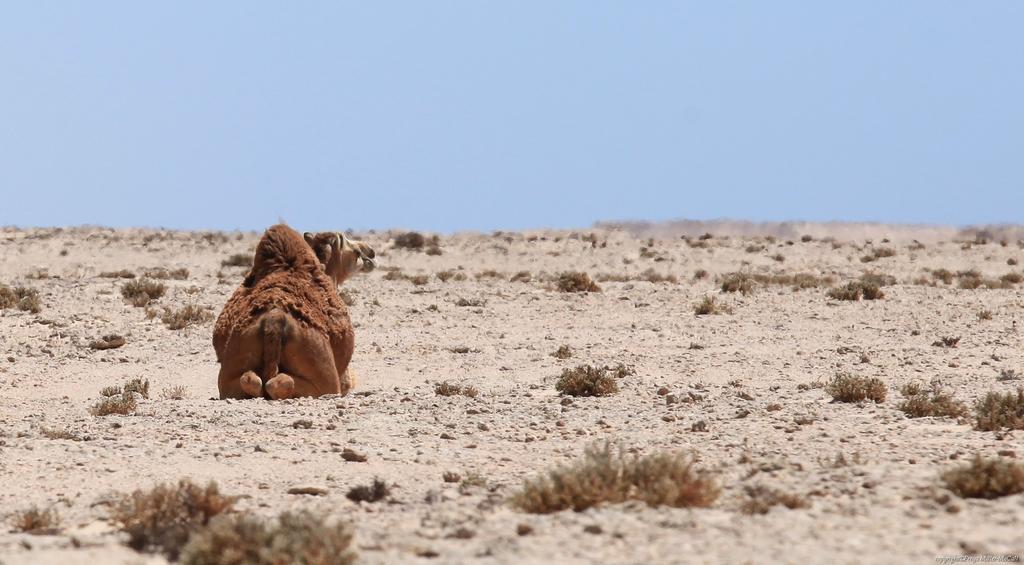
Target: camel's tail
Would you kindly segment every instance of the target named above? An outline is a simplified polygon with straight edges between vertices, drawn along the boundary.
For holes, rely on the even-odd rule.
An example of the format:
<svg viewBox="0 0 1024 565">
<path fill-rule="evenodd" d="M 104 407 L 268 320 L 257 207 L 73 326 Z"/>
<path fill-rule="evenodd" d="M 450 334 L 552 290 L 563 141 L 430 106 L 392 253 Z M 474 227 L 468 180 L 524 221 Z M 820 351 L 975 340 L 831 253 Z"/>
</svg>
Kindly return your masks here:
<svg viewBox="0 0 1024 565">
<path fill-rule="evenodd" d="M 263 363 L 261 375 L 261 379 L 266 382 L 277 375 L 279 371 L 279 363 L 286 335 L 288 317 L 283 311 L 276 309 L 265 314 L 261 321 L 261 329 L 263 337 Z"/>
</svg>

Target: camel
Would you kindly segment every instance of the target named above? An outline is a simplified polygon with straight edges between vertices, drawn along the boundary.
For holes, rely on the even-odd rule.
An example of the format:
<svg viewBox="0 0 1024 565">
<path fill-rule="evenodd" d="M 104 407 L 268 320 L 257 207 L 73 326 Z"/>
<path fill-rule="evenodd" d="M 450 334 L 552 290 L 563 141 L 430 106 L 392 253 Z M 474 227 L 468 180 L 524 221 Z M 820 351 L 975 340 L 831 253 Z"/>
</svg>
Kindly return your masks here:
<svg viewBox="0 0 1024 565">
<path fill-rule="evenodd" d="M 351 240 L 339 233 L 299 234 L 287 225 L 279 224 L 268 228 L 257 247 L 252 267 L 243 282 L 226 303 L 215 324 L 213 342 L 220 368 L 218 383 L 221 398 L 259 398 L 280 399 L 338 394 L 345 395 L 355 386 L 354 375 L 347 369 L 354 349 L 354 334 L 347 309 L 337 293 L 337 286 L 356 272 L 370 271 L 375 267 L 374 252 L 366 243 Z"/>
</svg>

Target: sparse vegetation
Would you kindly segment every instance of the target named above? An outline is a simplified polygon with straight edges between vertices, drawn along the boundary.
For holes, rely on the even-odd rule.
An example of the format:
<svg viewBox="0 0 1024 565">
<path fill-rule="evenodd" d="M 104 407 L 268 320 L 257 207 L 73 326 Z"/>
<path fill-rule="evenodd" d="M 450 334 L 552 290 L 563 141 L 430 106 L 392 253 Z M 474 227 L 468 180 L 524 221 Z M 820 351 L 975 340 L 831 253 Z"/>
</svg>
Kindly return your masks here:
<svg viewBox="0 0 1024 565">
<path fill-rule="evenodd" d="M 176 560 L 191 535 L 207 525 L 212 518 L 229 510 L 233 507 L 238 497 L 221 495 L 215 482 L 211 482 L 204 487 L 196 484 L 186 478 L 175 484 L 161 484 L 148 491 L 137 490 L 122 499 L 111 508 L 111 517 L 129 537 L 128 545 L 135 550 L 162 553 L 172 561 Z"/>
<path fill-rule="evenodd" d="M 510 282 L 515 282 L 528 283 L 532 281 L 532 276 L 530 272 L 523 270 L 525 271 L 520 271 L 515 274 L 510 278 Z"/>
<path fill-rule="evenodd" d="M 106 416 L 115 414 L 120 415 L 127 415 L 133 413 L 137 406 L 134 396 L 128 390 L 118 395 L 108 396 L 102 399 L 90 408 L 90 413 L 95 416 Z"/>
<path fill-rule="evenodd" d="M 942 337 L 938 340 L 932 343 L 932 346 L 938 347 L 949 348 L 956 348 L 961 339 L 961 336 L 952 337 L 951 335 L 946 337 Z"/>
<path fill-rule="evenodd" d="M 992 499 L 1024 492 L 1024 465 L 999 458 L 984 458 L 977 454 L 969 464 L 963 465 L 947 471 L 941 477 L 946 487 L 959 496 L 966 498 L 973 498 Z"/>
<path fill-rule="evenodd" d="M 169 279 L 178 280 L 186 280 L 189 276 L 189 270 L 185 268 L 180 268 L 171 270 L 161 267 L 149 269 L 144 272 L 144 276 L 149 278 L 161 280 Z"/>
<path fill-rule="evenodd" d="M 10 520 L 14 531 L 32 534 L 51 534 L 59 531 L 61 520 L 59 514 L 53 509 L 41 509 L 34 505 L 27 509 L 15 512 Z"/>
<path fill-rule="evenodd" d="M 598 368 L 588 365 L 581 365 L 574 368 L 564 370 L 556 383 L 555 389 L 563 395 L 588 397 L 605 396 L 610 395 L 618 392 L 618 385 L 615 377 L 608 368 Z"/>
<path fill-rule="evenodd" d="M 16 309 L 29 312 L 35 314 L 41 312 L 41 301 L 37 290 L 21 286 L 17 286 L 13 288 L 0 284 L 0 310 L 5 309 Z"/>
<path fill-rule="evenodd" d="M 571 466 L 555 468 L 545 476 L 526 481 L 521 491 L 512 496 L 512 504 L 524 512 L 544 514 L 570 509 L 579 512 L 598 505 L 619 503 L 629 500 L 641 500 L 650 506 L 693 507 L 708 507 L 719 497 L 720 489 L 709 474 L 696 468 L 694 458 L 677 453 L 661 452 L 643 456 L 628 456 L 620 449 L 615 451 L 609 443 L 600 448 L 592 447 L 587 449 L 583 460 Z"/>
<path fill-rule="evenodd" d="M 371 485 L 362 485 L 351 488 L 346 495 L 348 499 L 354 502 L 377 502 L 385 498 L 390 495 L 390 487 L 381 479 L 375 478 Z"/>
<path fill-rule="evenodd" d="M 990 392 L 976 403 L 974 410 L 976 420 L 975 429 L 983 431 L 998 431 L 1003 429 L 1024 430 L 1024 388 L 1020 388 L 1015 392 L 1010 392 L 1003 394 L 996 392 Z"/>
<path fill-rule="evenodd" d="M 421 250 L 426 244 L 427 240 L 423 235 L 417 232 L 407 232 L 397 235 L 394 239 L 394 247 L 401 249 Z"/>
<path fill-rule="evenodd" d="M 101 272 L 98 276 L 102 278 L 119 278 L 132 279 L 136 278 L 135 273 L 127 269 L 123 269 L 118 271 L 109 271 Z"/>
<path fill-rule="evenodd" d="M 571 348 L 567 345 L 561 345 L 558 349 L 551 354 L 554 358 L 564 360 L 572 357 L 572 352 Z"/>
<path fill-rule="evenodd" d="M 122 390 L 126 393 L 139 393 L 143 398 L 148 399 L 149 397 L 149 391 L 150 385 L 149 381 L 138 377 L 130 379 L 124 386 Z"/>
<path fill-rule="evenodd" d="M 129 281 L 122 286 L 121 291 L 122 296 L 131 304 L 136 307 L 142 307 L 147 305 L 152 301 L 159 299 L 166 293 L 166 284 L 151 280 L 143 277 L 142 279 Z"/>
<path fill-rule="evenodd" d="M 745 498 L 741 504 L 740 511 L 748 515 L 761 515 L 766 514 L 775 506 L 784 506 L 790 509 L 806 508 L 810 505 L 805 498 L 794 494 L 784 492 L 773 488 L 758 485 L 745 487 Z"/>
<path fill-rule="evenodd" d="M 754 288 L 754 280 L 752 276 L 746 273 L 737 273 L 728 274 L 723 276 L 720 289 L 724 292 L 739 292 L 745 295 L 751 293 Z"/>
<path fill-rule="evenodd" d="M 853 281 L 848 283 L 844 286 L 832 289 L 827 294 L 828 297 L 836 300 L 850 301 L 867 300 L 876 300 L 884 298 L 885 294 L 878 285 L 872 283 L 861 281 Z"/>
<path fill-rule="evenodd" d="M 207 323 L 213 320 L 214 315 L 209 309 L 193 304 L 189 304 L 176 310 L 166 307 L 160 317 L 162 322 L 171 330 L 180 330 L 192 325 Z"/>
<path fill-rule="evenodd" d="M 875 261 L 879 259 L 892 257 L 896 255 L 896 251 L 894 249 L 886 247 L 874 248 L 871 253 L 870 253 L 860 258 L 862 262 L 866 263 Z"/>
<path fill-rule="evenodd" d="M 239 253 L 237 254 L 232 254 L 221 262 L 221 267 L 244 267 L 248 268 L 253 266 L 253 255 L 249 254 Z"/>
<path fill-rule="evenodd" d="M 583 292 L 600 292 L 601 289 L 586 273 L 578 272 L 562 272 L 557 279 L 557 287 L 560 292 L 572 292 L 576 293 Z"/>
<path fill-rule="evenodd" d="M 181 400 L 187 398 L 189 394 L 188 388 L 183 385 L 177 385 L 163 389 L 161 392 L 161 397 L 166 400 Z"/>
<path fill-rule="evenodd" d="M 910 418 L 929 417 L 942 417 L 959 418 L 968 416 L 967 405 L 957 400 L 950 394 L 943 391 L 938 386 L 934 386 L 927 392 L 915 383 L 906 386 L 901 389 L 902 394 L 908 398 L 897 407 Z"/>
<path fill-rule="evenodd" d="M 356 562 L 355 553 L 350 550 L 353 535 L 350 525 L 340 522 L 330 524 L 326 516 L 304 511 L 284 512 L 271 526 L 256 516 L 245 514 L 216 516 L 209 521 L 209 525 L 193 533 L 181 552 L 181 562 L 185 565 L 280 565 L 290 563 L 300 563 L 306 565 L 345 565 Z"/>
<path fill-rule="evenodd" d="M 482 299 L 472 299 L 460 298 L 455 302 L 456 306 L 463 307 L 481 307 L 485 305 L 486 301 Z"/>
<path fill-rule="evenodd" d="M 825 392 L 832 396 L 834 401 L 843 402 L 860 402 L 868 400 L 878 403 L 884 402 L 887 395 L 887 389 L 885 385 L 880 379 L 842 373 L 837 375 L 825 385 Z"/>
<path fill-rule="evenodd" d="M 441 396 L 453 396 L 462 395 L 470 398 L 474 398 L 478 396 L 479 392 L 476 387 L 469 385 L 464 386 L 451 383 L 447 381 L 443 381 L 436 384 L 434 390 L 436 395 Z"/>
<path fill-rule="evenodd" d="M 699 316 L 706 315 L 716 315 L 729 313 L 732 311 L 729 307 L 718 302 L 715 296 L 707 295 L 698 303 L 694 307 L 695 314 Z"/>
</svg>

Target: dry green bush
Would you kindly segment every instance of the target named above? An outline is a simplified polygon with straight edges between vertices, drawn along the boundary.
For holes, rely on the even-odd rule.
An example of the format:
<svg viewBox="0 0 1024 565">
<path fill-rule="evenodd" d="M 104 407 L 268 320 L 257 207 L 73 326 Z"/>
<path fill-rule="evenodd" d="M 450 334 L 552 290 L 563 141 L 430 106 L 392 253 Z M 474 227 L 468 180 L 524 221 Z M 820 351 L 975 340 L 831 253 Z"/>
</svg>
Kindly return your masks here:
<svg viewBox="0 0 1024 565">
<path fill-rule="evenodd" d="M 958 495 L 965 498 L 975 498 L 992 499 L 1024 492 L 1024 465 L 999 458 L 986 458 L 976 455 L 971 462 L 947 471 L 941 477 L 946 487 Z"/>
<path fill-rule="evenodd" d="M 131 414 L 135 411 L 137 404 L 134 397 L 130 391 L 124 391 L 121 395 L 105 397 L 91 407 L 89 411 L 93 416 L 105 416 L 114 414 L 123 415 Z"/>
<path fill-rule="evenodd" d="M 894 257 L 896 253 L 895 249 L 884 247 L 873 249 L 871 253 L 862 257 L 861 256 L 861 261 L 865 263 L 875 261 L 882 258 Z"/>
<path fill-rule="evenodd" d="M 888 274 L 872 272 L 864 272 L 859 278 L 859 281 L 867 285 L 878 287 L 892 286 L 897 283 L 897 279 L 893 276 Z"/>
<path fill-rule="evenodd" d="M 475 279 L 479 281 L 486 279 L 495 279 L 504 278 L 505 275 L 493 269 L 490 269 L 480 272 L 475 275 Z"/>
<path fill-rule="evenodd" d="M 391 269 L 381 269 L 386 270 L 386 274 L 382 277 L 384 281 L 385 280 L 390 281 L 407 280 L 409 277 L 403 273 L 400 269 L 396 268 Z"/>
<path fill-rule="evenodd" d="M 181 562 L 185 565 L 282 565 L 292 563 L 308 565 L 346 565 L 356 562 L 356 555 L 350 549 L 353 536 L 351 526 L 340 522 L 330 525 L 326 516 L 314 514 L 307 510 L 294 513 L 288 512 L 281 514 L 272 526 L 257 517 L 245 514 L 216 516 L 210 520 L 208 526 L 200 529 L 190 536 L 181 553 Z"/>
<path fill-rule="evenodd" d="M 144 272 L 143 276 L 154 279 L 163 280 L 169 279 L 178 280 L 186 280 L 189 276 L 189 270 L 186 268 L 181 268 L 170 270 L 162 267 L 158 267 L 153 269 L 149 269 Z"/>
<path fill-rule="evenodd" d="M 21 286 L 11 288 L 0 283 L 0 309 L 15 308 L 22 311 L 27 311 L 34 314 L 41 312 L 41 302 L 37 290 Z"/>
<path fill-rule="evenodd" d="M 427 239 L 420 233 L 411 231 L 397 235 L 394 239 L 394 248 L 405 249 L 420 250 L 427 244 Z"/>
<path fill-rule="evenodd" d="M 732 311 L 729 307 L 718 302 L 715 296 L 707 295 L 698 303 L 694 307 L 695 314 L 699 316 L 706 315 L 716 315 L 729 313 Z"/>
<path fill-rule="evenodd" d="M 189 391 L 187 387 L 183 385 L 175 385 L 175 386 L 163 389 L 161 392 L 161 397 L 165 400 L 181 400 L 187 398 L 189 394 Z"/>
<path fill-rule="evenodd" d="M 629 500 L 640 500 L 652 507 L 662 506 L 681 507 L 708 507 L 719 497 L 720 489 L 709 474 L 696 468 L 694 459 L 678 453 L 661 452 L 643 456 L 628 456 L 620 449 L 614 451 L 609 443 L 601 447 L 593 446 L 587 449 L 583 460 L 571 466 L 560 467 L 548 472 L 547 476 L 525 481 L 523 489 L 510 499 L 514 506 L 525 512 L 544 514 L 570 509 L 579 512 L 598 505 L 619 503 Z"/>
<path fill-rule="evenodd" d="M 121 294 L 128 302 L 137 307 L 147 306 L 150 302 L 158 299 L 164 295 L 166 291 L 166 284 L 151 280 L 143 277 L 142 279 L 130 281 L 124 284 L 121 289 Z"/>
<path fill-rule="evenodd" d="M 701 280 L 709 278 L 711 274 L 707 270 L 703 269 L 699 269 L 694 272 L 693 279 L 696 280 Z"/>
<path fill-rule="evenodd" d="M 927 392 L 915 383 L 902 387 L 901 392 L 908 398 L 897 407 L 911 418 L 926 417 L 944 417 L 959 418 L 968 416 L 968 408 L 964 403 L 955 399 L 952 395 L 941 390 L 938 386 L 934 386 Z"/>
<path fill-rule="evenodd" d="M 479 390 L 475 387 L 471 385 L 464 386 L 456 384 L 450 383 L 447 381 L 443 381 L 436 384 L 434 390 L 436 395 L 441 396 L 455 396 L 460 395 L 472 398 L 479 396 Z"/>
<path fill-rule="evenodd" d="M 940 339 L 933 342 L 932 346 L 938 347 L 949 348 L 956 348 L 961 339 L 960 336 L 953 337 L 951 336 L 947 336 L 945 337 L 941 337 Z"/>
<path fill-rule="evenodd" d="M 252 267 L 253 263 L 253 254 L 238 253 L 240 254 L 232 254 L 221 262 L 221 267 Z"/>
<path fill-rule="evenodd" d="M 567 345 L 562 344 L 556 351 L 550 354 L 557 359 L 561 359 L 562 360 L 566 359 L 571 358 L 573 354 L 571 348 Z"/>
<path fill-rule="evenodd" d="M 118 501 L 111 510 L 111 517 L 129 537 L 128 545 L 135 550 L 162 553 L 172 561 L 176 560 L 191 535 L 209 524 L 212 518 L 231 509 L 239 497 L 221 495 L 215 482 L 210 482 L 204 488 L 186 479 L 182 479 L 176 484 L 161 484 L 148 491 L 137 490 Z"/>
<path fill-rule="evenodd" d="M 371 485 L 360 485 L 352 488 L 347 492 L 346 497 L 353 502 L 377 502 L 389 496 L 391 491 L 389 486 L 381 479 L 375 478 Z"/>
<path fill-rule="evenodd" d="M 974 411 L 976 420 L 975 429 L 983 431 L 998 431 L 1003 429 L 1024 430 L 1024 388 L 1020 388 L 1015 392 L 1008 392 L 1004 394 L 994 392 L 990 392 L 975 404 Z"/>
<path fill-rule="evenodd" d="M 53 429 L 43 427 L 45 428 L 40 428 L 40 435 L 49 439 L 77 441 L 81 441 L 82 438 L 77 434 L 68 430 Z"/>
<path fill-rule="evenodd" d="M 34 505 L 27 509 L 15 512 L 11 518 L 11 524 L 15 532 L 19 532 L 39 535 L 42 534 L 53 534 L 59 531 L 61 520 L 59 514 L 53 509 L 41 509 Z"/>
<path fill-rule="evenodd" d="M 825 391 L 832 396 L 834 401 L 843 402 L 861 402 L 865 400 L 870 400 L 876 403 L 885 402 L 887 391 L 885 384 L 878 378 L 860 376 L 843 373 L 837 375 L 825 385 Z"/>
<path fill-rule="evenodd" d="M 724 275 L 721 280 L 721 290 L 724 292 L 739 292 L 745 295 L 749 294 L 753 291 L 755 282 L 751 274 L 735 272 Z"/>
<path fill-rule="evenodd" d="M 463 307 L 482 307 L 486 305 L 486 300 L 474 298 L 474 299 L 459 298 L 456 302 L 456 306 Z"/>
<path fill-rule="evenodd" d="M 619 392 L 616 378 L 608 368 L 597 368 L 590 365 L 581 365 L 571 369 L 564 369 L 555 386 L 556 390 L 564 395 L 593 397 L 594 396 L 606 396 Z"/>
<path fill-rule="evenodd" d="M 804 497 L 761 485 L 745 487 L 745 498 L 740 506 L 740 512 L 749 515 L 760 515 L 767 514 L 772 507 L 780 505 L 790 509 L 806 508 L 810 505 Z"/>
<path fill-rule="evenodd" d="M 853 281 L 846 284 L 845 286 L 832 289 L 827 293 L 828 297 L 836 300 L 857 301 L 862 299 L 867 300 L 876 300 L 884 298 L 885 295 L 878 285 L 861 281 Z"/>
<path fill-rule="evenodd" d="M 564 272 L 559 275 L 556 283 L 559 291 L 564 292 L 600 292 L 601 288 L 590 278 L 588 274 L 580 272 Z"/>
<path fill-rule="evenodd" d="M 123 390 L 126 393 L 132 393 L 134 392 L 140 394 L 143 398 L 148 399 L 149 397 L 149 392 L 150 384 L 148 380 L 144 380 L 138 376 L 130 380 L 124 385 Z"/>
<path fill-rule="evenodd" d="M 418 286 L 426 285 L 429 281 L 429 275 L 418 274 L 420 275 L 414 275 L 407 278 L 413 285 Z"/>
<path fill-rule="evenodd" d="M 177 310 L 166 307 L 160 317 L 162 322 L 171 330 L 180 330 L 192 325 L 207 323 L 214 319 L 214 315 L 209 309 L 193 304 L 189 304 Z"/>
<path fill-rule="evenodd" d="M 944 268 L 940 268 L 942 269 L 932 270 L 931 274 L 934 279 L 942 281 L 945 284 L 951 284 L 955 276 L 953 272 Z"/>
<path fill-rule="evenodd" d="M 528 271 L 520 271 L 511 277 L 510 282 L 516 282 L 529 283 L 532 279 L 532 274 Z"/>
<path fill-rule="evenodd" d="M 653 283 L 657 283 L 668 282 L 673 284 L 678 283 L 678 278 L 673 275 L 667 275 L 656 272 L 653 268 L 649 268 L 638 275 L 637 280 L 640 280 Z"/>
<path fill-rule="evenodd" d="M 98 276 L 102 278 L 118 278 L 133 279 L 136 277 L 135 273 L 127 269 L 123 269 L 119 271 L 111 271 L 101 272 Z"/>
</svg>

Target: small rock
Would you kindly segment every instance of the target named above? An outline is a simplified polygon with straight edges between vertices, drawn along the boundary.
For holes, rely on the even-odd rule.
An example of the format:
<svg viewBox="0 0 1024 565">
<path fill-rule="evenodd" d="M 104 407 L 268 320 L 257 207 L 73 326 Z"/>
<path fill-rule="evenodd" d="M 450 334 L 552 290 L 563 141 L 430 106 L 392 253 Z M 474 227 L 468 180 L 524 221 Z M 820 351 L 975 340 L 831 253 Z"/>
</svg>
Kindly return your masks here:
<svg viewBox="0 0 1024 565">
<path fill-rule="evenodd" d="M 593 525 L 588 525 L 584 527 L 584 532 L 591 534 L 599 535 L 604 532 L 601 526 L 592 524 Z"/>
<path fill-rule="evenodd" d="M 657 394 L 660 396 L 665 396 L 669 393 L 669 389 L 668 388 L 663 386 L 658 389 Z"/>
<path fill-rule="evenodd" d="M 691 431 L 696 432 L 704 432 L 708 431 L 708 427 L 706 422 L 703 419 L 692 424 Z"/>
<path fill-rule="evenodd" d="M 439 435 L 440 439 L 451 440 L 457 439 L 454 437 L 446 432 Z"/>
<path fill-rule="evenodd" d="M 310 429 L 313 425 L 312 421 L 305 419 L 300 419 L 293 422 L 292 427 L 296 429 L 302 428 L 305 429 Z"/>
<path fill-rule="evenodd" d="M 105 350 L 118 348 L 126 344 L 124 337 L 114 334 L 110 334 L 92 342 L 89 344 L 90 348 L 97 350 Z"/>
<path fill-rule="evenodd" d="M 516 530 L 517 535 L 522 536 L 526 536 L 532 534 L 534 530 L 529 524 L 521 523 L 517 525 Z"/>
</svg>

